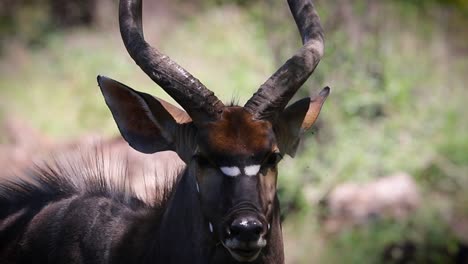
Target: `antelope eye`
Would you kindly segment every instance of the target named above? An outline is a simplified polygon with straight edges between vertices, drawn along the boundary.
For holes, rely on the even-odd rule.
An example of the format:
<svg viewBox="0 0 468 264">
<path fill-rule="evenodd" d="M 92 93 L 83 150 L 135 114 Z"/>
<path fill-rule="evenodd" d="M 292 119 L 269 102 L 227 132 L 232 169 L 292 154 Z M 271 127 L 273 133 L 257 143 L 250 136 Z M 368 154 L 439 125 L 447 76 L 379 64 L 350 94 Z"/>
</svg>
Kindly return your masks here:
<svg viewBox="0 0 468 264">
<path fill-rule="evenodd" d="M 277 164 L 282 158 L 282 155 L 279 153 L 271 153 L 267 158 L 264 163 L 264 165 L 269 166 L 273 166 Z"/>
<path fill-rule="evenodd" d="M 194 157 L 194 158 L 200 167 L 209 167 L 213 166 L 212 162 L 207 158 L 204 156 L 200 154 L 196 154 Z"/>
</svg>

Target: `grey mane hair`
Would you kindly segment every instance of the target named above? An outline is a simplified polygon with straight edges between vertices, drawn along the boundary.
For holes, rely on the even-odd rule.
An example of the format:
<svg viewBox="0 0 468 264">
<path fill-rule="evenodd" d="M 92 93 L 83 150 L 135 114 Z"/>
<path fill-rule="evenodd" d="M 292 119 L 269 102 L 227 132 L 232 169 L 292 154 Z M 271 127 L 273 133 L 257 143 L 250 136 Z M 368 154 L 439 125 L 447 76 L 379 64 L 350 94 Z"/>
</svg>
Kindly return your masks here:
<svg viewBox="0 0 468 264">
<path fill-rule="evenodd" d="M 99 195 L 111 198 L 132 207 L 143 205 L 147 207 L 160 207 L 164 205 L 171 194 L 172 187 L 185 167 L 180 165 L 174 169 L 171 164 L 174 153 L 162 153 L 157 158 L 150 155 L 142 156 L 130 152 L 134 150 L 119 151 L 102 144 L 96 144 L 92 147 L 78 146 L 64 153 L 56 152 L 41 161 L 37 161 L 20 175 L 15 175 L 0 181 L 0 201 L 1 215 L 11 213 L 12 208 L 21 208 L 17 205 L 42 204 L 68 198 L 76 195 L 89 196 Z M 154 165 L 146 159 L 159 160 L 162 154 L 168 156 L 165 161 Z"/>
</svg>

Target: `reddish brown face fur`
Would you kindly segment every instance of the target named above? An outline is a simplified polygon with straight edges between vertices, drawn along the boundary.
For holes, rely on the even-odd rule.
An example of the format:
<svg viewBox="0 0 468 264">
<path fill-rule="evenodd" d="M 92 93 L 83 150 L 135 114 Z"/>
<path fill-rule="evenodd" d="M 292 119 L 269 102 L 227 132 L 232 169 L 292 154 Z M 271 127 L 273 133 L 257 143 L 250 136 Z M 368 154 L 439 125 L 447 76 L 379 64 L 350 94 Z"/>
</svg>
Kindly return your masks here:
<svg viewBox="0 0 468 264">
<path fill-rule="evenodd" d="M 213 157 L 229 158 L 225 156 L 236 157 L 242 156 L 245 157 L 249 156 L 253 158 L 263 155 L 275 149 L 275 138 L 271 123 L 267 121 L 253 119 L 252 115 L 241 107 L 230 107 L 225 109 L 220 120 L 213 122 L 207 123 L 199 129 L 199 146 L 203 152 Z"/>
</svg>

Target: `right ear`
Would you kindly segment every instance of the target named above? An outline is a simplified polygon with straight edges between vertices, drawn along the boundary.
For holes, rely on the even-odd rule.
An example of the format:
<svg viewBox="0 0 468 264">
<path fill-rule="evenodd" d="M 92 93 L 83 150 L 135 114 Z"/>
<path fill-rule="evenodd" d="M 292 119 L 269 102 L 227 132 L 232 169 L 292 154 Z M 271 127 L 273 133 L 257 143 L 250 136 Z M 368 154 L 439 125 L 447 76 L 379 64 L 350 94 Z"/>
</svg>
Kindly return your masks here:
<svg viewBox="0 0 468 264">
<path fill-rule="evenodd" d="M 182 130 L 195 129 L 191 124 L 191 120 L 186 112 L 171 104 L 148 94 L 136 91 L 129 87 L 119 82 L 103 76 L 98 76 L 97 79 L 101 91 L 123 137 L 135 150 L 145 153 L 154 153 L 159 151 L 172 150 L 177 152 L 178 146 L 181 140 L 173 140 L 180 135 Z M 182 157 L 186 153 L 177 153 Z"/>
<path fill-rule="evenodd" d="M 308 130 L 314 123 L 317 119 L 323 105 L 330 92 L 330 87 L 325 87 L 318 95 L 312 98 L 307 97 L 294 103 L 286 108 L 280 115 L 276 125 L 276 134 L 280 151 L 293 157 L 297 149 L 300 139 L 304 132 Z"/>
</svg>

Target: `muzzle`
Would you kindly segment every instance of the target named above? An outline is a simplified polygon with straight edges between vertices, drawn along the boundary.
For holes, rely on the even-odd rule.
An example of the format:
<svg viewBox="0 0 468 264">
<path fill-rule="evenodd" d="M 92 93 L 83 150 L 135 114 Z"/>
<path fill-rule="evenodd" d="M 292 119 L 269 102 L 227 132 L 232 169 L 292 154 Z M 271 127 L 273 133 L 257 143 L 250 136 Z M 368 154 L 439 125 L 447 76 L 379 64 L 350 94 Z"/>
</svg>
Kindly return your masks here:
<svg viewBox="0 0 468 264">
<path fill-rule="evenodd" d="M 250 262 L 254 261 L 259 255 L 261 251 L 267 244 L 265 237 L 268 231 L 268 224 L 264 215 L 261 213 L 251 205 L 240 204 L 229 210 L 232 212 L 227 215 L 223 224 L 223 228 L 226 232 L 222 235 L 221 240 L 223 245 L 237 261 L 246 262 L 244 261 Z"/>
</svg>

